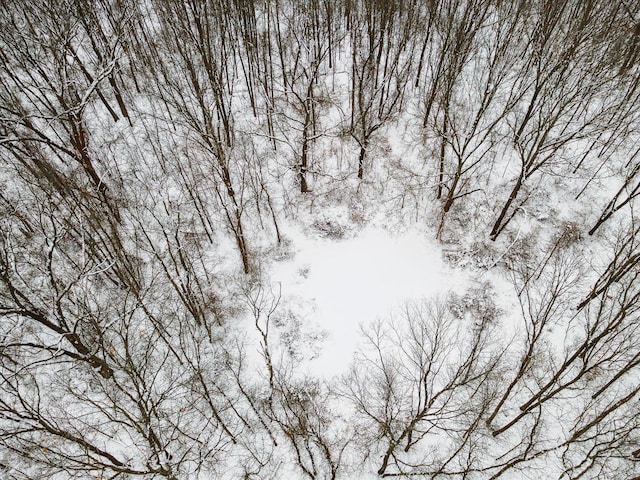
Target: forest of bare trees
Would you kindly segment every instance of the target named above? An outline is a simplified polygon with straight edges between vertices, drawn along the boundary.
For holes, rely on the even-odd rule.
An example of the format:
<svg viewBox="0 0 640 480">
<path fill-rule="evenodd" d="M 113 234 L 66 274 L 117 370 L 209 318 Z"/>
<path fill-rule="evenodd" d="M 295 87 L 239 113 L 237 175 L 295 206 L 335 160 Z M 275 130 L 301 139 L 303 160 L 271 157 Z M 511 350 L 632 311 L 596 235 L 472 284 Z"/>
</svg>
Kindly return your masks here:
<svg viewBox="0 0 640 480">
<path fill-rule="evenodd" d="M 0 2 L 0 479 L 335 479 L 389 477 L 443 479 L 640 479 L 640 222 L 635 203 L 640 194 L 640 4 L 628 0 L 34 0 Z M 276 333 L 287 317 L 286 293 L 268 278 L 269 265 L 295 253 L 286 229 L 295 224 L 318 229 L 338 242 L 343 232 L 326 216 L 338 205 L 347 209 L 352 228 L 362 228 L 374 212 L 426 233 L 445 249 L 450 267 L 498 277 L 509 284 L 517 307 L 505 312 L 491 282 L 440 298 L 426 298 L 363 326 L 362 341 L 345 373 L 328 380 L 299 372 L 298 361 Z"/>
</svg>

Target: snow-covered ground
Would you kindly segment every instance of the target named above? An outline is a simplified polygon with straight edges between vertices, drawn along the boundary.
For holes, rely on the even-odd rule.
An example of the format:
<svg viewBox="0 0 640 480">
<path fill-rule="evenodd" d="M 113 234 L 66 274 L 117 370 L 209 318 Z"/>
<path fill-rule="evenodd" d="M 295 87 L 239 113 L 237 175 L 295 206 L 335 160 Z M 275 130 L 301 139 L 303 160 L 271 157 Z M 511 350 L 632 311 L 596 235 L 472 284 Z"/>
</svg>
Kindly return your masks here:
<svg viewBox="0 0 640 480">
<path fill-rule="evenodd" d="M 467 274 L 453 270 L 444 263 L 439 245 L 415 231 L 393 233 L 379 227 L 371 226 L 364 229 L 353 237 L 340 240 L 307 237 L 301 234 L 294 241 L 296 252 L 292 257 L 274 264 L 270 274 L 272 283 L 280 285 L 284 302 L 297 306 L 305 329 L 325 331 L 321 352 L 305 365 L 310 373 L 326 377 L 343 372 L 350 362 L 359 340 L 361 327 L 390 315 L 406 301 L 442 296 L 449 291 L 462 289 L 467 281 Z"/>
<path fill-rule="evenodd" d="M 139 2 L 140 11 L 119 12 L 137 2 L 97 2 L 105 11 L 95 19 L 79 9 L 77 21 L 69 22 L 68 12 L 37 1 L 1 9 L 0 46 L 7 66 L 0 66 L 0 151 L 0 478 L 113 478 L 129 474 L 138 478 L 353 479 L 382 475 L 433 478 L 640 478 L 638 379 L 640 367 L 638 181 L 640 169 L 637 45 L 627 40 L 639 23 L 632 7 L 601 1 L 583 12 L 581 1 L 556 9 L 552 2 L 435 2 L 427 8 L 409 9 L 401 2 L 276 2 L 240 2 L 235 8 L 206 11 L 210 2 Z"/>
</svg>

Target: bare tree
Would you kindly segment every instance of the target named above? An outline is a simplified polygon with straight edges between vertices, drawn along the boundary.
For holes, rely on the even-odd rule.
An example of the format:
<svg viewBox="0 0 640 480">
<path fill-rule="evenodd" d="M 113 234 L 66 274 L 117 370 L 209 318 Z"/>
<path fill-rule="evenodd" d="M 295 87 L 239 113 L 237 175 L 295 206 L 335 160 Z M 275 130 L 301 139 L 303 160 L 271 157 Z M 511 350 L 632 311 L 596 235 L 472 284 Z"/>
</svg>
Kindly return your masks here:
<svg viewBox="0 0 640 480">
<path fill-rule="evenodd" d="M 177 70 L 161 56 L 156 67 L 163 81 L 161 88 L 153 87 L 161 92 L 160 98 L 169 112 L 168 122 L 181 124 L 186 130 L 183 134 L 197 145 L 198 150 L 208 157 L 213 190 L 223 209 L 226 222 L 235 239 L 245 273 L 251 271 L 250 258 L 243 220 L 245 201 L 242 194 L 244 186 L 236 177 L 233 149 L 234 143 L 233 118 L 231 107 L 236 76 L 233 53 L 226 48 L 234 42 L 224 25 L 224 15 L 218 4 L 193 2 L 177 5 L 171 2 L 158 2 L 152 12 L 160 18 L 163 33 L 153 40 L 162 44 L 167 51 L 175 52 L 172 62 L 178 60 L 181 70 Z M 241 179 L 243 173 L 237 172 Z"/>
<path fill-rule="evenodd" d="M 490 233 L 490 239 L 495 240 L 519 209 L 528 199 L 519 197 L 535 174 L 543 174 L 557 165 L 565 150 L 574 143 L 597 133 L 605 119 L 620 106 L 620 99 L 610 94 L 616 84 L 615 75 L 609 71 L 606 49 L 606 30 L 616 17 L 617 9 L 608 4 L 594 5 L 579 3 L 558 4 L 550 2 L 542 2 L 534 18 L 536 23 L 531 27 L 530 40 L 533 51 L 524 60 L 513 88 L 513 94 L 521 106 L 515 109 L 510 123 L 514 153 L 517 159 L 517 176 L 508 198 L 501 209 Z"/>
<path fill-rule="evenodd" d="M 604 208 L 598 219 L 589 231 L 589 235 L 592 235 L 618 211 L 629 205 L 633 207 L 634 200 L 640 193 L 640 181 L 637 179 L 640 172 L 640 163 L 638 163 L 640 152 L 640 148 L 636 148 L 631 154 L 629 159 L 625 165 L 625 170 L 628 169 L 624 174 L 622 184 Z"/>
<path fill-rule="evenodd" d="M 90 195 L 97 195 L 111 210 L 117 220 L 119 213 L 117 203 L 109 191 L 109 179 L 105 168 L 93 154 L 90 131 L 87 122 L 87 111 L 96 94 L 104 104 L 108 104 L 100 87 L 113 73 L 119 57 L 119 37 L 113 36 L 111 48 L 96 63 L 92 74 L 88 73 L 85 66 L 78 59 L 77 51 L 82 47 L 77 39 L 80 21 L 69 8 L 57 10 L 48 5 L 33 2 L 28 8 L 20 9 L 4 6 L 3 27 L 1 34 L 3 68 L 0 95 L 2 99 L 2 148 L 22 162 L 26 161 L 45 178 L 51 180 L 54 188 L 63 188 L 58 177 L 70 175 L 73 169 L 63 165 L 69 161 L 81 168 L 88 181 L 85 187 L 91 187 Z"/>
<path fill-rule="evenodd" d="M 351 370 L 344 379 L 342 394 L 351 402 L 359 418 L 370 433 L 367 437 L 370 446 L 380 450 L 382 457 L 378 470 L 378 475 L 432 475 L 445 474 L 472 467 L 466 463 L 468 451 L 474 449 L 481 429 L 481 419 L 486 413 L 492 393 L 489 385 L 498 363 L 499 356 L 492 352 L 490 341 L 494 318 L 455 318 L 445 303 L 432 301 L 406 306 L 400 322 L 377 323 L 364 333 L 368 346 L 357 358 Z M 438 450 L 424 449 L 418 450 L 418 445 L 439 442 Z"/>
<path fill-rule="evenodd" d="M 511 80 L 511 73 L 517 61 L 514 51 L 521 49 L 520 40 L 523 18 L 528 11 L 524 3 L 516 2 L 506 5 L 499 5 L 493 10 L 484 2 L 467 4 L 464 8 L 456 4 L 447 6 L 451 11 L 441 13 L 443 19 L 435 26 L 441 42 L 431 55 L 437 55 L 438 59 L 429 83 L 424 124 L 434 131 L 440 139 L 438 167 L 437 199 L 443 198 L 442 215 L 437 236 L 442 234 L 446 216 L 456 200 L 477 192 L 480 188 L 477 177 L 482 167 L 493 164 L 493 157 L 502 136 L 499 130 L 513 106 L 505 92 Z"/>
<path fill-rule="evenodd" d="M 282 135 L 287 143 L 293 146 L 296 160 L 294 168 L 298 176 L 301 193 L 307 193 L 309 189 L 307 176 L 310 166 L 314 141 L 322 135 L 319 117 L 320 104 L 323 96 L 323 84 L 325 66 L 329 53 L 330 38 L 319 34 L 323 27 L 318 16 L 319 5 L 314 1 L 305 6 L 292 6 L 291 16 L 283 13 L 282 17 L 287 20 L 278 27 L 279 43 L 279 56 L 283 62 L 283 69 L 280 73 L 281 81 L 279 98 L 273 100 L 283 124 L 278 122 Z M 290 141 L 288 129 L 292 129 L 295 135 L 302 138 Z"/>
<path fill-rule="evenodd" d="M 576 243 L 579 238 L 576 227 L 568 224 L 567 228 L 559 233 L 539 260 L 532 256 L 517 254 L 509 262 L 509 267 L 521 310 L 523 336 L 516 339 L 519 351 L 513 362 L 513 377 L 505 386 L 499 399 L 486 419 L 486 424 L 490 426 L 510 398 L 527 385 L 527 380 L 546 374 L 543 367 L 547 362 L 549 351 L 549 342 L 555 329 L 562 328 L 564 321 L 573 314 L 573 300 L 582 275 L 580 257 L 579 253 L 576 249 Z"/>
<path fill-rule="evenodd" d="M 572 397 L 574 391 L 583 392 L 587 386 L 594 399 L 607 392 L 622 401 L 625 394 L 616 389 L 610 390 L 616 381 L 635 365 L 637 351 L 636 338 L 636 314 L 638 298 L 635 273 L 619 274 L 617 283 L 602 282 L 610 273 L 605 273 L 597 282 L 591 293 L 578 307 L 578 313 L 572 316 L 564 328 L 572 331 L 577 330 L 574 338 L 565 348 L 564 355 L 556 362 L 552 362 L 553 367 L 536 381 L 537 386 L 520 401 L 519 411 L 508 421 L 494 431 L 492 435 L 497 436 L 508 430 L 528 416 L 537 414 L 546 404 L 565 400 Z M 629 243 L 623 240 L 614 250 L 614 255 L 617 259 L 624 252 L 628 254 Z M 611 376 L 606 381 L 602 379 L 601 372 L 607 372 Z M 591 302 L 597 302 L 588 307 Z"/>
<path fill-rule="evenodd" d="M 412 50 L 413 44 L 410 40 L 413 26 L 409 20 L 414 18 L 407 14 L 412 8 L 406 5 L 407 10 L 400 10 L 400 6 L 397 2 L 375 1 L 352 5 L 352 9 L 347 12 L 349 16 L 351 67 L 351 97 L 350 101 L 351 117 L 349 133 L 359 146 L 358 167 L 358 178 L 363 179 L 366 153 L 374 133 L 397 114 L 403 101 L 413 57 Z"/>
</svg>

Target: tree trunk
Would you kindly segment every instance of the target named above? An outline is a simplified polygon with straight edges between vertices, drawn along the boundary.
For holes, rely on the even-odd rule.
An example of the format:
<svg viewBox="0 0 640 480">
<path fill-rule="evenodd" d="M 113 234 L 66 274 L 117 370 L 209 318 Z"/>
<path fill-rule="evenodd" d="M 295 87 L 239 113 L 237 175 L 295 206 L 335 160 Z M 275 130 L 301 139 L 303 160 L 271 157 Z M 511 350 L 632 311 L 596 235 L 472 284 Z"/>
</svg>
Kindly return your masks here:
<svg viewBox="0 0 640 480">
<path fill-rule="evenodd" d="M 495 223 L 490 234 L 490 240 L 495 241 L 498 236 L 506 226 L 508 222 L 503 222 L 512 204 L 516 198 L 523 184 L 524 172 L 521 172 L 516 183 L 513 188 L 509 197 Z"/>
<path fill-rule="evenodd" d="M 361 146 L 361 147 L 359 155 L 358 166 L 358 179 L 362 180 L 363 176 L 364 163 L 366 152 L 366 143 Z"/>
</svg>

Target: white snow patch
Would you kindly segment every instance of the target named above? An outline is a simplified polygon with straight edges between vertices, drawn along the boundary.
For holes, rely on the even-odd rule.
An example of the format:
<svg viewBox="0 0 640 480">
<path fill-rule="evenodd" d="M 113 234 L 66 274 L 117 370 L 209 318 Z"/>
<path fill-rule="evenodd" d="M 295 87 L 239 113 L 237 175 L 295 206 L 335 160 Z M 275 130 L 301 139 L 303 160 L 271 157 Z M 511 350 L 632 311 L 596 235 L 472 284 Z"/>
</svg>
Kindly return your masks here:
<svg viewBox="0 0 640 480">
<path fill-rule="evenodd" d="M 271 274 L 272 282 L 281 283 L 283 300 L 295 299 L 298 305 L 312 305 L 301 312 L 303 325 L 312 329 L 319 327 L 327 333 L 318 356 L 306 364 L 309 374 L 327 377 L 344 372 L 350 362 L 360 339 L 360 327 L 370 324 L 379 318 L 386 318 L 406 301 L 439 296 L 453 289 L 457 290 L 466 283 L 466 275 L 453 271 L 443 263 L 440 246 L 415 232 L 393 234 L 380 228 L 368 227 L 355 237 L 344 240 L 297 238 L 294 243 L 299 249 L 294 258 L 274 265 Z"/>
</svg>

